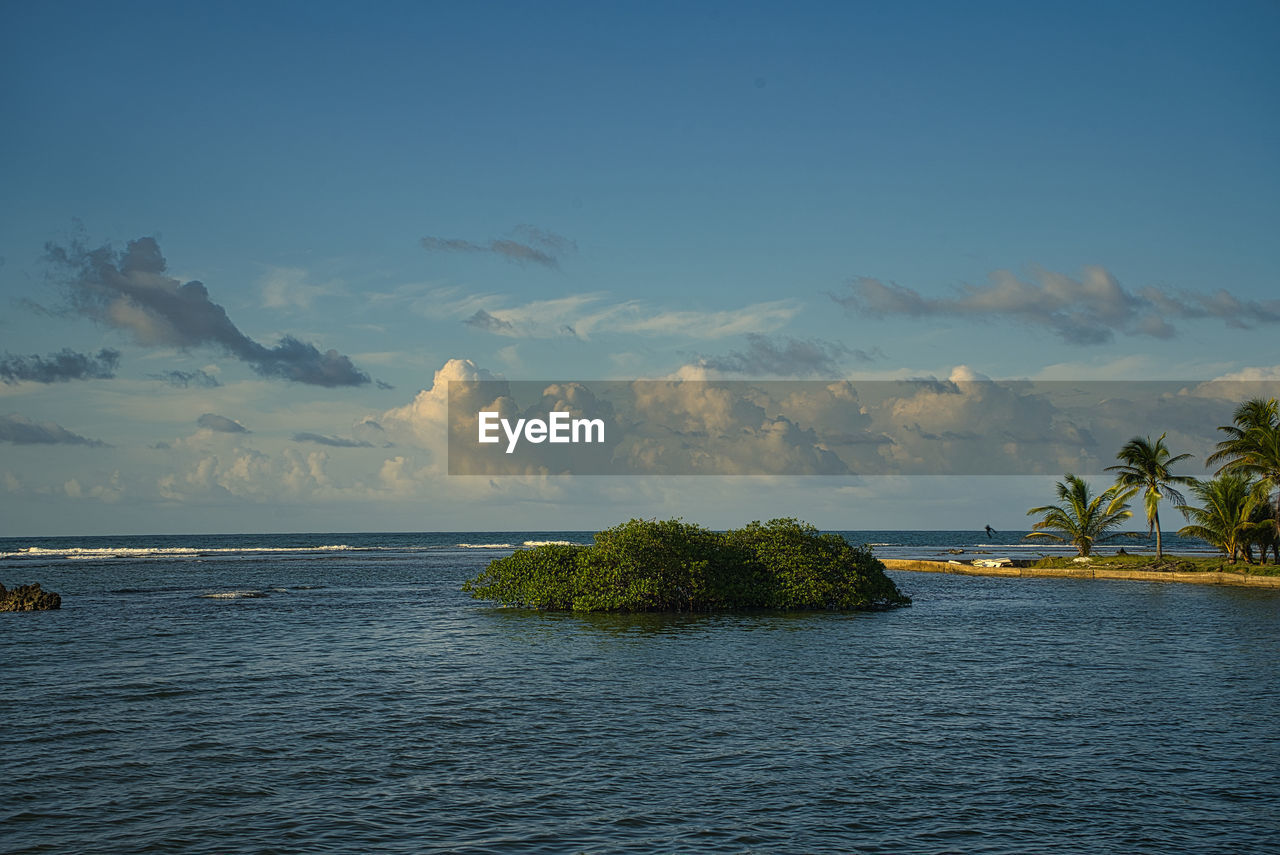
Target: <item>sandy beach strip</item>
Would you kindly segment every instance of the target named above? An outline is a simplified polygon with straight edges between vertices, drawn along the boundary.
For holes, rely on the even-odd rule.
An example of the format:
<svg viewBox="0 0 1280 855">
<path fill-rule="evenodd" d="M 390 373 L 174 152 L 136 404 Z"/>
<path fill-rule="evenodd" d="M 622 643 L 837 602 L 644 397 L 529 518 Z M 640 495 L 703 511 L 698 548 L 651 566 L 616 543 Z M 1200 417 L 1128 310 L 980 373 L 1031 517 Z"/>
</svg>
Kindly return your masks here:
<svg viewBox="0 0 1280 855">
<path fill-rule="evenodd" d="M 989 567 L 943 561 L 895 559 L 882 559 L 886 569 L 919 572 L 927 572 L 977 576 L 1075 578 L 1153 581 L 1280 588 L 1280 576 L 1262 576 L 1225 572 L 1168 572 L 1085 566 L 1065 568 L 1044 568 L 1011 566 Z"/>
</svg>

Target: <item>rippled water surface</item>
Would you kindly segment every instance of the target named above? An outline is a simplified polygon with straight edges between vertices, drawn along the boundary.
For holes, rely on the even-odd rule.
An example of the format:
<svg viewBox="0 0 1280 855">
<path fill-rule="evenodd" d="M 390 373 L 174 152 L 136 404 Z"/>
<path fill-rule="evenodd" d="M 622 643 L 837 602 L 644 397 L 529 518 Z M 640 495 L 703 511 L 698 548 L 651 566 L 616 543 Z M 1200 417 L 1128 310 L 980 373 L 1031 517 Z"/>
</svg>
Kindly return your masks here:
<svg viewBox="0 0 1280 855">
<path fill-rule="evenodd" d="M 469 600 L 458 586 L 499 554 L 526 539 L 582 539 L 562 533 L 465 535 L 164 539 L 42 543 L 51 553 L 12 554 L 30 544 L 1 544 L 0 582 L 39 581 L 65 598 L 59 612 L 0 615 L 0 851 L 7 852 L 852 852 L 1276 852 L 1280 790 L 1280 591 L 1153 583 L 892 574 L 916 605 L 878 614 L 586 617 L 501 611 Z"/>
</svg>

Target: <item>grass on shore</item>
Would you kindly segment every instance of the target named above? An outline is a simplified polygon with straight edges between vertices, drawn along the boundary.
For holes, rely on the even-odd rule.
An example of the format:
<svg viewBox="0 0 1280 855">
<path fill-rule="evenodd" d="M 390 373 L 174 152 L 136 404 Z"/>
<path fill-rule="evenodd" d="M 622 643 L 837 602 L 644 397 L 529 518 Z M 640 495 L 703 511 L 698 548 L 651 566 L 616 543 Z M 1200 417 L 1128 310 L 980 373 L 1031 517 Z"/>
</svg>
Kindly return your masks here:
<svg viewBox="0 0 1280 855">
<path fill-rule="evenodd" d="M 1042 558 L 1030 566 L 1042 568 L 1103 567 L 1110 569 L 1141 570 L 1159 572 L 1225 572 L 1246 575 L 1262 575 L 1269 576 L 1280 575 L 1280 567 L 1274 564 L 1246 564 L 1243 560 L 1233 565 L 1225 556 L 1186 556 L 1166 554 L 1160 562 L 1154 555 L 1098 555 L 1094 554 L 1088 564 L 1076 563 L 1073 556 L 1059 556 Z"/>
</svg>

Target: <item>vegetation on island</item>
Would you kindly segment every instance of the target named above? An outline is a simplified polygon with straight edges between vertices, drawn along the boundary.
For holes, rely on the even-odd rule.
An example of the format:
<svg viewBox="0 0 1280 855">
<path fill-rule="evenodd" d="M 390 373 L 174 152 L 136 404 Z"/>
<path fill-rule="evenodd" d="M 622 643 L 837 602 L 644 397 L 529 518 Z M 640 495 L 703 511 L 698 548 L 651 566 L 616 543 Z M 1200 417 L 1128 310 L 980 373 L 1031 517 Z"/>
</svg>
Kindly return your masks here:
<svg viewBox="0 0 1280 855">
<path fill-rule="evenodd" d="M 1149 529 L 1156 534 L 1156 565 L 1165 563 L 1158 508 L 1161 500 L 1171 500 L 1189 523 L 1178 530 L 1179 535 L 1196 537 L 1219 549 L 1232 565 L 1241 559 L 1252 565 L 1256 548 L 1260 564 L 1266 564 L 1269 552 L 1280 566 L 1280 461 L 1280 410 L 1275 399 L 1251 399 L 1236 407 L 1232 424 L 1217 428 L 1226 435 L 1206 461 L 1206 466 L 1220 464 L 1212 480 L 1173 474 L 1172 465 L 1191 459 L 1189 454 L 1172 455 L 1165 442 L 1165 433 L 1155 440 L 1134 436 L 1116 456 L 1121 463 L 1107 468 L 1117 473 L 1115 484 L 1094 497 L 1087 483 L 1070 472 L 1056 485 L 1059 504 L 1032 508 L 1027 515 L 1043 515 L 1027 538 L 1049 538 L 1074 545 L 1080 556 L 1089 557 L 1095 544 L 1130 534 L 1115 531 L 1131 514 L 1128 501 L 1141 490 Z M 1175 485 L 1184 486 L 1201 504 L 1191 505 Z"/>
<path fill-rule="evenodd" d="M 1105 470 L 1117 472 L 1115 485 L 1142 491 L 1149 535 L 1154 530 L 1157 559 L 1163 559 L 1163 546 L 1159 515 L 1159 504 L 1162 498 L 1168 498 L 1180 505 L 1185 504 L 1185 498 L 1173 485 L 1191 483 L 1193 478 L 1171 474 L 1170 466 L 1191 458 L 1190 453 L 1172 456 L 1165 442 L 1165 433 L 1153 442 L 1149 437 L 1133 437 L 1116 456 L 1123 463 L 1109 467 Z"/>
<path fill-rule="evenodd" d="M 1252 399 L 1241 404 L 1233 414 L 1233 424 L 1218 427 L 1228 437 L 1219 442 L 1216 451 L 1206 460 L 1206 465 L 1222 464 L 1217 471 L 1218 480 L 1228 476 L 1245 478 L 1246 494 L 1256 490 L 1263 495 L 1260 501 L 1243 500 L 1223 508 L 1224 518 L 1232 530 L 1244 528 L 1241 542 L 1231 545 L 1226 539 L 1213 534 L 1213 526 L 1204 526 L 1205 533 L 1214 536 L 1208 541 L 1232 556 L 1233 563 L 1238 552 L 1252 564 L 1252 546 L 1261 549 L 1261 561 L 1265 563 L 1268 550 L 1272 552 L 1276 563 L 1280 565 L 1280 493 L 1270 502 L 1267 497 L 1280 486 L 1280 414 L 1275 398 L 1267 400 Z M 1189 526 L 1180 533 L 1203 537 L 1194 526 Z M 1199 522 L 1201 518 L 1181 508 Z M 1210 504 L 1199 491 L 1198 496 Z"/>
<path fill-rule="evenodd" d="M 1124 488 L 1118 485 L 1108 488 L 1094 497 L 1087 482 L 1072 473 L 1067 473 L 1064 482 L 1057 482 L 1056 491 L 1061 504 L 1042 506 L 1030 509 L 1028 515 L 1040 514 L 1044 517 L 1033 525 L 1033 530 L 1026 538 L 1045 538 L 1069 543 L 1076 547 L 1081 556 L 1089 556 L 1095 544 L 1123 535 L 1114 530 L 1133 515 L 1126 502 L 1139 490 L 1137 486 Z"/>
<path fill-rule="evenodd" d="M 530 609 L 623 612 L 703 612 L 739 609 L 821 610 L 874 610 L 909 605 L 911 600 L 900 592 L 868 547 L 850 545 L 844 538 L 793 519 L 777 519 L 720 533 L 678 520 L 632 520 L 596 534 L 592 545 L 549 544 L 520 550 L 491 562 L 483 572 L 462 587 L 475 598 Z"/>
</svg>

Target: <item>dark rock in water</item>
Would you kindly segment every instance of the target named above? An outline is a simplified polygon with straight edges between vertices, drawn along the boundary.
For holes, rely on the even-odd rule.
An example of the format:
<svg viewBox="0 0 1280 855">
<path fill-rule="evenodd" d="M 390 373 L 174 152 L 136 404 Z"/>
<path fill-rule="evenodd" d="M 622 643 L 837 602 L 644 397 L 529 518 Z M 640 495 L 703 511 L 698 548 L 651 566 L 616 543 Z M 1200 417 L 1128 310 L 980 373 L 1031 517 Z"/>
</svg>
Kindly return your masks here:
<svg viewBox="0 0 1280 855">
<path fill-rule="evenodd" d="M 61 599 L 59 594 L 42 590 L 39 583 L 33 583 L 29 585 L 21 585 L 13 589 L 7 589 L 0 583 L 0 612 L 11 611 L 30 611 L 60 609 Z"/>
</svg>

